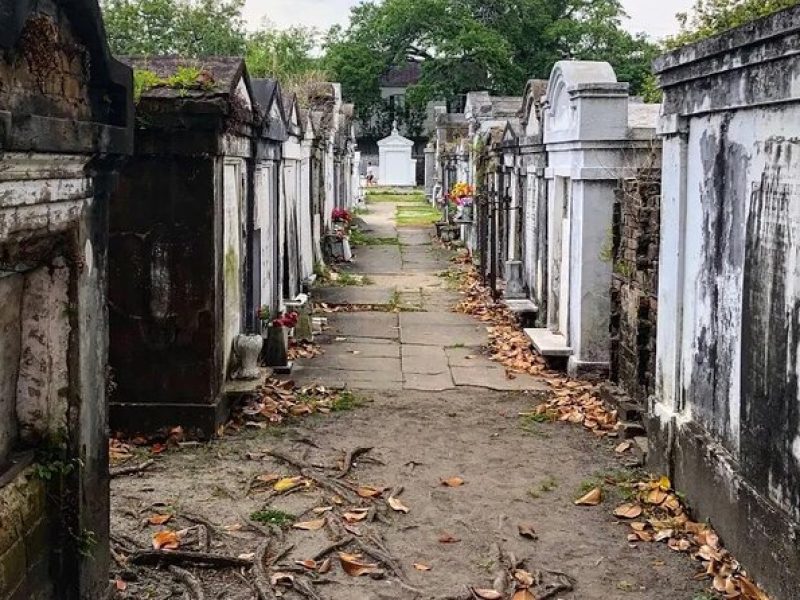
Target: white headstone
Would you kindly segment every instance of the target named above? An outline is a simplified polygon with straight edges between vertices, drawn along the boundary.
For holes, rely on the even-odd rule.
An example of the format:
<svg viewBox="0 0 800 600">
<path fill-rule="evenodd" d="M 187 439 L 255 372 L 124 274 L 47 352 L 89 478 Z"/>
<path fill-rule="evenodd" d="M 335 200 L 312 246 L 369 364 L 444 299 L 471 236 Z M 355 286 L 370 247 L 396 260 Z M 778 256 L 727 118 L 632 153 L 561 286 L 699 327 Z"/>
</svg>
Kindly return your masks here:
<svg viewBox="0 0 800 600">
<path fill-rule="evenodd" d="M 416 186 L 416 161 L 412 159 L 412 150 L 415 142 L 400 135 L 396 120 L 393 125 L 393 130 L 390 136 L 379 141 L 379 167 L 378 184 L 388 186 Z"/>
</svg>

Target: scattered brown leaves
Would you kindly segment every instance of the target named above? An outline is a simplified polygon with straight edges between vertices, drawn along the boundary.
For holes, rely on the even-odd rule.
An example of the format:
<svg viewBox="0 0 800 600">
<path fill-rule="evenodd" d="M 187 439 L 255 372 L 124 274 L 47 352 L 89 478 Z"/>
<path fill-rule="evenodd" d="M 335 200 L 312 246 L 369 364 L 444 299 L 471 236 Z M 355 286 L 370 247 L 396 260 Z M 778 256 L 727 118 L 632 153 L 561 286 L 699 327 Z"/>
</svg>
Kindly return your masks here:
<svg viewBox="0 0 800 600">
<path fill-rule="evenodd" d="M 530 340 L 518 323 L 513 313 L 504 305 L 494 301 L 488 288 L 482 285 L 478 272 L 474 268 L 464 274 L 460 290 L 465 297 L 456 307 L 454 311 L 471 315 L 488 324 L 490 359 L 500 363 L 506 368 L 507 376 L 513 378 L 513 373 L 521 373 L 543 377 L 553 390 L 553 397 L 537 408 L 534 414 L 542 414 L 556 420 L 579 424 L 600 436 L 615 435 L 618 428 L 617 412 L 608 409 L 600 399 L 596 385 L 585 381 L 571 380 L 558 373 L 547 371 L 544 359 L 533 351 Z"/>
<path fill-rule="evenodd" d="M 621 484 L 629 490 L 633 501 L 615 508 L 614 515 L 625 518 L 636 518 L 641 516 L 642 520 L 629 522 L 631 530 L 627 537 L 631 543 L 646 542 L 665 542 L 671 550 L 689 555 L 703 564 L 703 570 L 697 574 L 696 579 L 710 579 L 712 587 L 731 600 L 769 600 L 768 596 L 749 579 L 739 564 L 721 544 L 718 536 L 708 524 L 692 521 L 683 503 L 672 488 L 669 478 L 663 477 L 657 479 Z"/>
<path fill-rule="evenodd" d="M 341 392 L 322 385 L 308 385 L 300 388 L 292 381 L 282 381 L 268 377 L 258 389 L 257 395 L 251 396 L 235 408 L 234 415 L 226 428 L 236 430 L 245 426 L 262 427 L 269 423 L 276 424 L 283 422 L 286 418 L 299 417 L 319 413 L 329 413 Z"/>
<path fill-rule="evenodd" d="M 532 351 L 530 340 L 519 326 L 513 313 L 505 305 L 494 301 L 488 288 L 482 285 L 477 269 L 473 268 L 463 274 L 460 289 L 465 298 L 453 309 L 457 312 L 473 316 L 487 324 L 490 356 L 491 360 L 498 362 L 506 368 L 507 377 L 513 378 L 513 373 L 520 373 L 532 375 L 538 375 L 545 371 L 545 365 L 543 359 Z"/>
<path fill-rule="evenodd" d="M 323 354 L 323 350 L 316 344 L 312 342 L 304 340 L 299 341 L 292 339 L 290 342 L 289 348 L 287 354 L 289 360 L 292 361 L 296 360 L 300 358 L 311 359 Z"/>
</svg>

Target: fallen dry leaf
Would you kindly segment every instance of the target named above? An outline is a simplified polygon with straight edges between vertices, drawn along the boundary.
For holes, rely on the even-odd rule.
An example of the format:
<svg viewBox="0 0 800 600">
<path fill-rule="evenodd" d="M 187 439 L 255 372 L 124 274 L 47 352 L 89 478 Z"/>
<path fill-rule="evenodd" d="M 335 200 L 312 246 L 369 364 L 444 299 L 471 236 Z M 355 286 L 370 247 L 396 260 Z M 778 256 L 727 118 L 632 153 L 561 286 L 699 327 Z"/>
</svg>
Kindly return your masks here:
<svg viewBox="0 0 800 600">
<path fill-rule="evenodd" d="M 369 486 L 358 487 L 357 493 L 360 497 L 365 498 L 375 498 L 381 496 L 385 488 L 377 488 Z"/>
<path fill-rule="evenodd" d="M 641 506 L 634 504 L 625 503 L 619 506 L 614 510 L 614 515 L 621 518 L 632 519 L 639 517 L 643 513 Z"/>
<path fill-rule="evenodd" d="M 518 532 L 520 536 L 528 538 L 534 540 L 538 539 L 538 535 L 535 530 L 533 524 L 529 523 L 518 523 Z"/>
<path fill-rule="evenodd" d="M 533 586 L 534 582 L 534 578 L 532 574 L 522 569 L 516 569 L 514 572 L 514 579 L 521 585 L 527 588 Z"/>
<path fill-rule="evenodd" d="M 398 512 L 409 513 L 410 509 L 404 505 L 401 501 L 395 498 L 389 496 L 387 502 L 392 509 Z"/>
<path fill-rule="evenodd" d="M 602 489 L 599 487 L 595 487 L 583 496 L 580 498 L 574 501 L 574 504 L 580 506 L 594 506 L 598 505 L 602 502 L 603 496 Z"/>
<path fill-rule="evenodd" d="M 148 522 L 152 525 L 162 525 L 169 521 L 173 516 L 170 514 L 155 514 L 148 518 Z"/>
<path fill-rule="evenodd" d="M 331 569 L 332 564 L 330 558 L 326 558 L 319 566 L 317 570 L 320 574 L 324 574 L 329 572 Z"/>
<path fill-rule="evenodd" d="M 489 589 L 471 588 L 474 595 L 483 600 L 502 600 L 503 594 L 493 589 Z"/>
<path fill-rule="evenodd" d="M 362 575 L 381 572 L 377 564 L 361 562 L 361 556 L 356 554 L 340 553 L 338 555 L 343 569 L 349 576 L 357 577 Z"/>
<path fill-rule="evenodd" d="M 512 600 L 537 600 L 533 594 L 528 588 L 524 588 L 516 591 L 512 596 Z"/>
<path fill-rule="evenodd" d="M 155 550 L 174 550 L 179 548 L 180 544 L 180 539 L 177 533 L 169 530 L 166 530 L 155 533 L 152 537 L 152 545 Z"/>
<path fill-rule="evenodd" d="M 441 532 L 440 537 L 439 535 L 438 541 L 445 544 L 456 543 L 462 541 L 458 537 L 448 532 Z"/>
<path fill-rule="evenodd" d="M 632 442 L 628 441 L 626 441 L 621 443 L 615 448 L 615 452 L 620 454 L 624 453 L 632 447 Z"/>
<path fill-rule="evenodd" d="M 349 523 L 356 523 L 362 521 L 367 518 L 368 511 L 357 511 L 352 511 L 346 512 L 341 516 Z"/>
<path fill-rule="evenodd" d="M 465 481 L 460 477 L 454 476 L 449 478 L 441 480 L 441 484 L 448 487 L 458 487 L 464 485 Z"/>
<path fill-rule="evenodd" d="M 317 519 L 309 521 L 294 523 L 292 528 L 303 530 L 315 531 L 321 529 L 325 524 L 325 519 Z"/>
<path fill-rule="evenodd" d="M 428 571 L 432 570 L 432 567 L 423 563 L 414 563 L 413 566 L 416 570 L 421 571 Z"/>
<path fill-rule="evenodd" d="M 292 586 L 294 581 L 294 577 L 291 573 L 283 572 L 278 571 L 272 574 L 270 580 L 271 586 L 283 585 L 288 586 Z"/>
<path fill-rule="evenodd" d="M 277 481 L 273 486 L 275 491 L 280 492 L 285 492 L 290 490 L 296 487 L 302 483 L 303 478 L 300 476 L 296 476 L 294 477 L 289 477 L 283 478 Z"/>
<path fill-rule="evenodd" d="M 299 565 L 307 569 L 312 570 L 317 570 L 317 561 L 310 559 L 305 560 L 299 560 L 295 561 L 295 564 Z"/>
</svg>

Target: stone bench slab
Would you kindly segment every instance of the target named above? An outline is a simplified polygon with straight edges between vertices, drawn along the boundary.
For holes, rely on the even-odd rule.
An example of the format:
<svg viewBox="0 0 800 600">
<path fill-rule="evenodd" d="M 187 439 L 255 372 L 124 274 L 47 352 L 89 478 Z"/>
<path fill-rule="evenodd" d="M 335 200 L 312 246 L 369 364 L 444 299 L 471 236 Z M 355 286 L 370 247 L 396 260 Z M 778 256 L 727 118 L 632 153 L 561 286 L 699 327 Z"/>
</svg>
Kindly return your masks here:
<svg viewBox="0 0 800 600">
<path fill-rule="evenodd" d="M 533 346 L 542 356 L 549 357 L 566 357 L 572 355 L 572 349 L 567 343 L 566 337 L 561 334 L 553 332 L 545 328 L 533 328 L 524 330 L 525 334 L 531 339 Z"/>
</svg>

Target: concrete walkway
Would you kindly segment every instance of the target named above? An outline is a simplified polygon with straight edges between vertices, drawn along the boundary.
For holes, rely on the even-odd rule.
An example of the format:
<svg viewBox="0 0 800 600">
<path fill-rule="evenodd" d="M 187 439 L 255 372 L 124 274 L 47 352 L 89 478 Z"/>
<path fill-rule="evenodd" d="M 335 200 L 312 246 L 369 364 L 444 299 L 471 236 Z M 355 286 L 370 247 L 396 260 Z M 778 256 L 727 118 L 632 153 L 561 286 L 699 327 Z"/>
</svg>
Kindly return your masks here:
<svg viewBox="0 0 800 600">
<path fill-rule="evenodd" d="M 448 288 L 447 279 L 439 276 L 452 266 L 449 252 L 432 244 L 433 228 L 398 228 L 394 225 L 395 203 L 374 203 L 363 217 L 365 233 L 375 237 L 397 239 L 397 244 L 356 247 L 354 261 L 341 270 L 367 276 L 371 284 L 361 287 L 327 288 L 316 293 L 318 301 L 339 305 L 382 305 L 385 311 L 344 312 L 328 314 L 329 328 L 319 340 L 326 353 L 312 360 L 298 362 L 292 377 L 299 383 L 323 382 L 329 385 L 346 385 L 352 389 L 442 391 L 462 386 L 479 387 L 500 391 L 544 389 L 541 381 L 522 374 L 510 379 L 502 366 L 489 360 L 483 348 L 487 341 L 486 326 L 470 316 L 454 313 L 451 309 L 460 299 L 458 292 Z"/>
</svg>

